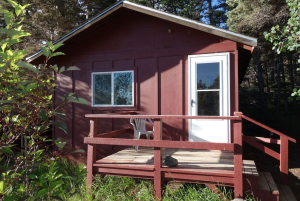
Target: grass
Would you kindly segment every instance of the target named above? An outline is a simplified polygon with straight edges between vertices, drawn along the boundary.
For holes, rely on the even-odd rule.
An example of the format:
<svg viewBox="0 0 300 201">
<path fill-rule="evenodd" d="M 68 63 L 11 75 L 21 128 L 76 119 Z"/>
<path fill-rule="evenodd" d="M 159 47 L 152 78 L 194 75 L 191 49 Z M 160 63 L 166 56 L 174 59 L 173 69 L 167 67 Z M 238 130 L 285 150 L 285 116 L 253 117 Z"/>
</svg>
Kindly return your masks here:
<svg viewBox="0 0 300 201">
<path fill-rule="evenodd" d="M 64 159 L 60 159 L 57 161 L 60 167 L 60 171 L 63 173 L 75 178 L 73 181 L 69 181 L 63 188 L 74 188 L 68 193 L 66 193 L 61 196 L 63 200 L 76 201 L 89 201 L 95 200 L 112 201 L 116 200 L 121 201 L 142 200 L 148 201 L 155 200 L 153 195 L 154 193 L 153 180 L 147 180 L 122 177 L 106 176 L 100 179 L 100 175 L 96 175 L 93 181 L 92 192 L 91 194 L 86 191 L 86 173 L 83 165 L 68 161 Z M 194 200 L 201 201 L 219 201 L 223 200 L 216 194 L 212 192 L 209 188 L 204 185 L 198 184 L 180 184 L 180 186 L 176 185 L 166 185 L 163 190 L 163 201 L 186 200 L 190 201 Z M 226 197 L 233 200 L 233 189 L 221 186 L 220 189 Z M 250 201 L 255 200 L 250 195 L 246 196 L 246 200 Z"/>
<path fill-rule="evenodd" d="M 80 201 L 91 201 L 95 200 L 104 201 L 113 201 L 117 200 L 124 201 L 137 201 L 141 200 L 146 201 L 150 201 L 154 200 L 154 193 L 153 180 L 133 179 L 135 178 L 122 177 L 106 176 L 102 179 L 99 174 L 94 177 L 92 189 L 91 193 L 87 192 L 86 187 L 86 170 L 85 165 L 59 157 L 56 160 L 56 168 L 57 166 L 56 175 L 63 175 L 63 183 L 59 188 L 62 192 L 57 200 Z M 224 200 L 218 195 L 214 193 L 207 187 L 201 184 L 181 184 L 170 181 L 168 185 L 164 185 L 163 194 L 163 201 L 185 200 L 192 201 L 220 201 Z M 32 173 L 38 176 L 43 175 L 49 171 L 48 165 L 42 165 L 44 166 L 38 166 Z M 42 187 L 32 187 L 30 184 L 29 193 L 30 198 L 27 200 L 37 200 L 34 198 Z M 233 199 L 233 189 L 220 186 L 219 188 L 228 199 Z M 12 194 L 24 196 L 17 192 L 18 186 L 13 186 Z M 246 200 L 250 201 L 254 200 L 250 195 L 246 196 Z M 3 168 L 0 162 L 0 168 Z"/>
<path fill-rule="evenodd" d="M 124 201 L 139 200 L 154 200 L 153 192 L 154 193 L 153 185 L 152 181 L 144 180 L 140 179 L 136 179 L 125 177 L 121 177 L 105 176 L 100 182 L 100 177 L 96 176 L 94 180 L 92 193 L 90 196 L 85 190 L 85 184 L 81 185 L 82 190 L 81 192 L 67 198 L 67 200 L 80 200 L 84 201 L 89 200 L 120 200 Z M 202 185 L 198 184 L 186 184 L 176 190 L 172 189 L 168 186 L 165 188 L 164 192 L 163 201 L 184 200 L 190 200 L 217 201 L 221 200 L 217 194 L 212 193 L 210 189 Z M 232 192 L 230 191 L 228 194 L 231 198 Z"/>
</svg>

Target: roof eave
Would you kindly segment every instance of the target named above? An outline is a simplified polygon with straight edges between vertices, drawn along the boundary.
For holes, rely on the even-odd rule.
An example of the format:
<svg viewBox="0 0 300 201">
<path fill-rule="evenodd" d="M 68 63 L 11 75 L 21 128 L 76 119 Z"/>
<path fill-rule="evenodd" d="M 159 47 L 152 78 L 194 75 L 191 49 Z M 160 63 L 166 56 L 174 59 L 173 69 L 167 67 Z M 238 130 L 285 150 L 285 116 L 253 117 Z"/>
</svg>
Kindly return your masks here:
<svg viewBox="0 0 300 201">
<path fill-rule="evenodd" d="M 156 17 L 169 21 L 186 26 L 209 33 L 229 39 L 238 42 L 254 47 L 257 46 L 257 39 L 240 34 L 220 28 L 209 25 L 185 18 L 169 13 L 164 12 L 159 10 L 144 6 L 130 2 L 124 0 L 123 5 L 124 7 L 135 11 L 140 12 Z"/>
<path fill-rule="evenodd" d="M 97 22 L 108 15 L 122 7 L 123 7 L 123 4 L 124 0 L 121 0 L 121 1 L 108 8 L 99 14 L 89 20 L 80 26 L 70 32 L 57 40 L 58 41 L 53 42 L 53 44 L 63 43 L 65 41 L 79 33 L 87 28 L 93 24 Z M 36 59 L 40 56 L 42 55 L 42 50 L 39 51 L 30 56 L 25 59 L 27 62 L 31 62 Z"/>
<path fill-rule="evenodd" d="M 257 47 L 257 39 L 240 34 L 220 28 L 209 25 L 192 20 L 188 19 L 172 14 L 168 13 L 152 8 L 151 8 L 134 3 L 124 0 L 122 0 L 91 19 L 82 25 L 72 31 L 66 35 L 54 42 L 53 44 L 61 43 L 65 41 L 79 33 L 108 15 L 122 7 L 156 17 L 192 28 L 205 32 L 219 36 L 233 41 L 247 45 L 253 47 Z M 41 50 L 36 53 L 26 58 L 26 61 L 31 62 L 43 54 Z"/>
</svg>

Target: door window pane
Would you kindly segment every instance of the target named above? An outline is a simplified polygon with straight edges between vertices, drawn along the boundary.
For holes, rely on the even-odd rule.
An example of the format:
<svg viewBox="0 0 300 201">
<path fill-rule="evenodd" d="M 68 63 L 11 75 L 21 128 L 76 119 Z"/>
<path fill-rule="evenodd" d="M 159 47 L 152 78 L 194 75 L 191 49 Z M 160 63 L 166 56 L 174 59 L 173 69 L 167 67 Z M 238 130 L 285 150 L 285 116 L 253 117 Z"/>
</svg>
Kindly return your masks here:
<svg viewBox="0 0 300 201">
<path fill-rule="evenodd" d="M 221 92 L 215 91 L 209 91 L 205 92 L 203 91 L 199 91 L 197 92 L 198 102 L 198 116 L 218 116 L 220 115 L 219 104 L 219 93 Z"/>
<path fill-rule="evenodd" d="M 132 74 L 131 72 L 127 72 L 125 73 L 114 73 L 114 104 L 117 105 L 132 105 L 132 83 L 133 81 Z"/>
<path fill-rule="evenodd" d="M 111 74 L 97 74 L 99 75 L 94 75 L 94 104 L 111 104 Z"/>
<path fill-rule="evenodd" d="M 197 88 L 198 90 L 211 89 L 220 89 L 220 78 L 219 63 L 200 63 L 202 64 L 197 64 Z"/>
</svg>

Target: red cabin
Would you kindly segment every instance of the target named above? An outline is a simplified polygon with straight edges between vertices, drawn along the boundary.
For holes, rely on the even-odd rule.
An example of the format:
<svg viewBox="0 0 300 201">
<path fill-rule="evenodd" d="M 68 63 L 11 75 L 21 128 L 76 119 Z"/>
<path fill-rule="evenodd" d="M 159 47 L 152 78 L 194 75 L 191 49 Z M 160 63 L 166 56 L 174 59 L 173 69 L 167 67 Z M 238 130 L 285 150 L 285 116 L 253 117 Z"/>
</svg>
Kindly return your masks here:
<svg viewBox="0 0 300 201">
<path fill-rule="evenodd" d="M 70 147 L 87 150 L 88 186 L 92 181 L 93 174 L 125 176 L 150 179 L 154 179 L 156 197 L 161 199 L 161 186 L 163 180 L 176 180 L 182 182 L 194 182 L 207 184 L 211 189 L 221 183 L 235 188 L 235 198 L 242 198 L 245 191 L 250 189 L 247 179 L 251 182 L 254 194 L 263 199 L 278 200 L 279 190 L 275 188 L 268 173 L 258 173 L 254 161 L 242 160 L 242 145 L 243 141 L 252 145 L 280 161 L 281 185 L 287 185 L 288 163 L 288 141 L 296 141 L 281 133 L 259 123 L 243 115 L 239 110 L 238 86 L 244 76 L 254 48 L 257 43 L 256 39 L 243 35 L 126 1 L 120 1 L 54 43 L 66 44 L 58 50 L 64 52 L 67 56 L 61 56 L 51 61 L 60 67 L 73 65 L 79 67 L 81 71 L 66 72 L 58 78 L 59 91 L 55 92 L 55 100 L 63 94 L 73 92 L 89 101 L 90 105 L 68 104 L 66 121 L 68 128 L 68 136 L 58 129 L 54 130 L 53 135 L 66 141 Z M 265 128 L 280 136 L 280 140 L 242 136 L 242 118 Z M 142 136 L 141 139 L 133 139 L 133 128 L 130 123 L 130 119 L 149 118 L 154 122 L 154 137 L 148 140 Z M 178 167 L 167 167 L 162 160 L 168 154 L 178 160 Z M 41 51 L 27 58 L 33 64 L 43 63 Z M 258 142 L 276 143 L 281 146 L 280 153 L 271 150 Z M 264 189 L 258 183 L 263 177 Z M 147 130 L 152 130 L 152 125 L 147 123 Z M 133 147 L 140 146 L 137 153 Z"/>
</svg>

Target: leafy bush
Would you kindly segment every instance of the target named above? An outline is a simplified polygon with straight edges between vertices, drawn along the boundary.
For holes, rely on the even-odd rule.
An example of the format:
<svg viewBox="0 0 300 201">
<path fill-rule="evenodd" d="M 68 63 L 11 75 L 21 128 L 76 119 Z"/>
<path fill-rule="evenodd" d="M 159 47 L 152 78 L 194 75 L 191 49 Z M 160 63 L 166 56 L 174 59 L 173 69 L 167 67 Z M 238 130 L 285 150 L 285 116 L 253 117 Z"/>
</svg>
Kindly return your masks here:
<svg viewBox="0 0 300 201">
<path fill-rule="evenodd" d="M 47 41 L 47 47 L 42 47 L 43 54 L 45 57 L 45 63 L 36 66 L 24 61 L 26 51 L 14 49 L 14 45 L 22 42 L 22 38 L 31 35 L 22 30 L 22 26 L 24 11 L 29 5 L 22 6 L 11 0 L 6 0 L 14 7 L 15 13 L 5 10 L 0 10 L 4 17 L 6 26 L 0 28 L 0 129 L 0 151 L 1 169 L 0 194 L 3 200 L 13 200 L 26 199 L 30 197 L 34 197 L 47 200 L 54 198 L 59 199 L 58 195 L 63 192 L 57 188 L 64 183 L 62 179 L 68 179 L 62 174 L 57 174 L 57 164 L 48 160 L 43 153 L 44 149 L 48 149 L 48 142 L 53 140 L 48 138 L 43 134 L 50 130 L 51 126 L 61 129 L 67 133 L 67 127 L 65 123 L 57 120 L 58 118 L 64 120 L 65 116 L 64 105 L 69 102 L 88 104 L 86 100 L 82 98 L 77 98 L 74 93 L 67 94 L 58 101 L 54 102 L 53 95 L 55 90 L 57 77 L 62 72 L 66 71 L 81 70 L 74 66 L 67 68 L 49 64 L 49 60 L 56 56 L 65 55 L 60 52 L 54 52 L 64 44 L 53 45 Z M 40 167 L 46 167 L 47 172 L 40 174 L 35 174 Z M 61 145 L 65 144 L 57 140 L 56 144 Z"/>
<path fill-rule="evenodd" d="M 272 27 L 270 32 L 264 32 L 265 39 L 269 41 L 273 44 L 273 50 L 276 50 L 279 55 L 282 52 L 290 51 L 294 51 L 298 52 L 299 55 L 300 51 L 300 0 L 286 0 L 290 13 L 290 17 L 286 25 L 282 27 L 278 25 Z M 294 88 L 292 93 L 291 96 L 300 96 L 300 89 L 299 89 Z M 300 63 L 300 57 L 297 62 Z M 297 68 L 299 72 L 300 68 Z"/>
</svg>

